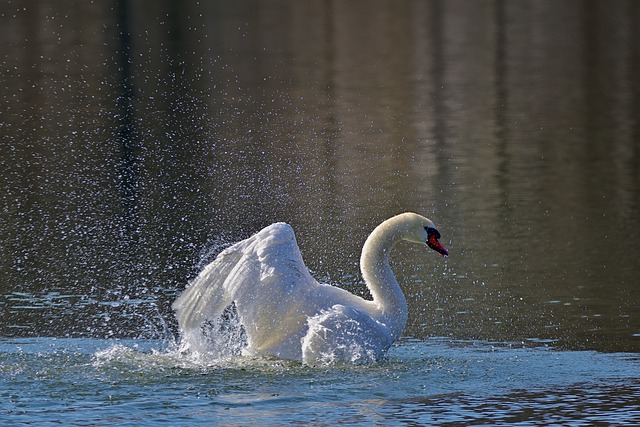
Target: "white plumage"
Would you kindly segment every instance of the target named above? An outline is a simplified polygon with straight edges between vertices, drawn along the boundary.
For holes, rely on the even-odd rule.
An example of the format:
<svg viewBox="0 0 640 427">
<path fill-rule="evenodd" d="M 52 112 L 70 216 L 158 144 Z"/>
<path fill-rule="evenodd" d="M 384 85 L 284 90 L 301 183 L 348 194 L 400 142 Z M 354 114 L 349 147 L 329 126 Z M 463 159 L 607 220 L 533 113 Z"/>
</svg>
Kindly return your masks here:
<svg viewBox="0 0 640 427">
<path fill-rule="evenodd" d="M 407 319 L 407 303 L 389 267 L 389 250 L 400 239 L 424 243 L 446 256 L 446 250 L 436 241 L 439 236 L 430 220 L 416 214 L 405 213 L 385 221 L 372 232 L 363 248 L 361 267 L 365 281 L 373 296 L 373 301 L 366 300 L 337 287 L 317 282 L 310 274 L 303 261 L 292 228 L 284 223 L 273 224 L 247 239 L 237 243 L 220 253 L 216 259 L 207 266 L 173 304 L 183 335 L 183 345 L 194 350 L 198 349 L 206 323 L 219 318 L 227 307 L 234 304 L 240 322 L 245 330 L 247 342 L 244 352 L 250 355 L 264 355 L 316 364 L 339 362 L 367 362 L 379 359 L 403 330 Z"/>
</svg>

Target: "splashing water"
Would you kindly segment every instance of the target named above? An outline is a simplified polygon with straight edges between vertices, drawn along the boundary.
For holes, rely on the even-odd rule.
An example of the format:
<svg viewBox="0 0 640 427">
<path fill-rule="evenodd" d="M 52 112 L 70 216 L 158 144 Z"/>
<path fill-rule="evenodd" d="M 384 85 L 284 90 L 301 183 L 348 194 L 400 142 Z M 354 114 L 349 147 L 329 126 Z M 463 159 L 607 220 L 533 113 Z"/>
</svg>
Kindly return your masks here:
<svg viewBox="0 0 640 427">
<path fill-rule="evenodd" d="M 342 331 L 336 338 L 333 332 L 325 327 L 325 319 L 333 314 L 329 311 L 324 311 L 308 319 L 308 324 L 309 332 L 302 342 L 303 348 L 306 344 L 306 339 L 313 336 L 321 336 L 334 335 L 333 341 L 334 345 L 331 351 L 321 352 L 313 364 L 324 366 L 334 365 L 343 363 L 351 365 L 359 365 L 375 363 L 377 361 L 376 357 L 375 344 L 359 339 L 350 339 L 350 337 L 358 338 L 362 336 L 365 331 L 357 320 L 348 318 L 336 325 Z"/>
<path fill-rule="evenodd" d="M 210 319 L 199 327 L 181 331 L 181 338 L 177 349 L 184 356 L 200 364 L 222 364 L 235 363 L 242 359 L 253 360 L 257 359 L 274 360 L 269 356 L 256 356 L 248 348 L 248 338 L 244 327 L 241 322 L 234 303 L 224 311 L 220 317 L 214 320 Z M 364 333 L 362 327 L 356 319 L 347 319 L 336 326 L 342 331 L 337 338 L 333 337 L 335 346 L 329 351 L 320 353 L 312 364 L 316 366 L 361 365 L 373 364 L 377 362 L 375 346 L 358 338 Z M 301 340 L 300 344 L 304 349 L 305 339 L 314 334 L 325 336 L 333 336 L 333 331 L 326 329 L 324 319 L 332 313 L 323 312 L 307 320 L 309 333 Z"/>
<path fill-rule="evenodd" d="M 207 320 L 201 327 L 190 330 L 183 330 L 179 346 L 179 351 L 193 359 L 198 360 L 204 363 L 212 363 L 228 361 L 241 355 L 244 349 L 247 345 L 247 339 L 245 331 L 240 321 L 235 305 L 231 304 L 223 313 L 219 318 Z"/>
<path fill-rule="evenodd" d="M 393 345 L 387 358 L 380 363 L 364 366 L 312 367 L 293 362 L 262 358 L 238 357 L 225 361 L 192 357 L 192 353 L 183 353 L 176 342 L 153 340 L 119 340 L 31 338 L 0 340 L 0 409 L 3 414 L 3 424 L 72 425 L 165 425 L 169 419 L 180 425 L 254 425 L 259 418 L 261 426 L 296 424 L 332 425 L 390 424 L 431 425 L 441 423 L 456 423 L 461 425 L 530 423 L 568 425 L 600 424 L 635 425 L 639 416 L 637 404 L 640 393 L 637 378 L 639 360 L 637 354 L 609 354 L 584 351 L 556 351 L 549 347 L 481 341 L 454 341 L 446 338 L 423 340 L 403 339 Z"/>
</svg>

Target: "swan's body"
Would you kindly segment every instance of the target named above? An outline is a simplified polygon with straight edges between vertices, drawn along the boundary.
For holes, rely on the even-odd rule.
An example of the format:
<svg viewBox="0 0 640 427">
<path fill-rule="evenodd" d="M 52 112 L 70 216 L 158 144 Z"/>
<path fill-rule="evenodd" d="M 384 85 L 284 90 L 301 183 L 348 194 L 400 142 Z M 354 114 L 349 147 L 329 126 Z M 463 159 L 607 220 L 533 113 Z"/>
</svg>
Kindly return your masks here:
<svg viewBox="0 0 640 427">
<path fill-rule="evenodd" d="M 339 361 L 369 361 L 378 359 L 403 332 L 408 316 L 407 302 L 391 270 L 389 263 L 390 250 L 401 239 L 425 244 L 443 255 L 447 255 L 447 250 L 438 243 L 439 234 L 430 220 L 414 213 L 404 213 L 387 220 L 375 228 L 364 244 L 360 263 L 363 276 L 373 298 L 371 302 L 337 287 L 317 282 L 310 274 L 303 262 L 292 228 L 284 223 L 272 224 L 251 237 L 228 248 L 206 267 L 173 304 L 185 341 L 197 339 L 207 321 L 218 318 L 228 306 L 234 304 L 240 321 L 246 333 L 247 345 L 244 351 L 249 354 L 274 356 L 279 358 L 297 360 L 310 364 Z"/>
</svg>

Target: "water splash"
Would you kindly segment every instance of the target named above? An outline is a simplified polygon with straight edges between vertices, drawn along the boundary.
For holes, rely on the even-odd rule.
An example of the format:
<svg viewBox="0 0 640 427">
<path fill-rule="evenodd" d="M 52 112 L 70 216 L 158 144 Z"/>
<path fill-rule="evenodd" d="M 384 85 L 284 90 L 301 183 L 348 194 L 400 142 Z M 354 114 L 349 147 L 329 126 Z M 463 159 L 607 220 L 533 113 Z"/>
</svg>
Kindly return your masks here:
<svg viewBox="0 0 640 427">
<path fill-rule="evenodd" d="M 333 330 L 325 327 L 325 320 L 333 316 L 333 312 L 325 311 L 308 319 L 308 332 L 302 342 L 303 353 L 306 348 L 314 347 L 314 343 L 310 341 L 319 336 L 323 337 L 323 341 L 331 342 L 330 350 L 324 351 L 312 350 L 316 354 L 313 364 L 323 366 L 329 366 L 345 364 L 352 365 L 361 365 L 377 363 L 379 350 L 374 342 L 361 338 L 367 334 L 358 320 L 351 318 L 346 318 L 336 324 Z M 333 323 L 337 322 L 333 318 Z"/>
<path fill-rule="evenodd" d="M 207 363 L 214 363 L 222 361 L 226 361 L 236 358 L 242 354 L 248 343 L 245 330 L 240 321 L 235 305 L 231 304 L 218 319 L 210 319 L 198 328 L 190 330 L 183 330 L 179 346 L 179 351 L 184 354 L 194 359 Z"/>
</svg>

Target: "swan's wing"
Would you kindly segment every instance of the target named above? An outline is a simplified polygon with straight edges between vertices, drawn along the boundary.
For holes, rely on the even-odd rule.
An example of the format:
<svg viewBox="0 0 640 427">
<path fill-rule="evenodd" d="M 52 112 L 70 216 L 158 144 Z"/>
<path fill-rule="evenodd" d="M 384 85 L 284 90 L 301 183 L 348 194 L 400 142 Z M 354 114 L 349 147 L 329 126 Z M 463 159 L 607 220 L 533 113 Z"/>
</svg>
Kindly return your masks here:
<svg viewBox="0 0 640 427">
<path fill-rule="evenodd" d="M 207 320 L 215 319 L 234 301 L 245 322 L 258 325 L 265 315 L 277 318 L 276 313 L 267 312 L 279 305 L 292 305 L 291 298 L 300 287 L 307 287 L 317 283 L 311 276 L 304 264 L 291 227 L 284 223 L 276 223 L 264 229 L 253 236 L 226 249 L 201 272 L 173 304 L 181 328 L 186 331 L 198 328 Z"/>
<path fill-rule="evenodd" d="M 390 346 L 394 342 L 389 329 L 364 312 L 354 308 L 338 304 L 307 320 L 309 329 L 302 341 L 303 362 L 310 365 L 324 364 L 332 364 L 337 362 L 356 363 L 369 363 L 378 360 Z"/>
<path fill-rule="evenodd" d="M 216 319 L 231 302 L 224 284 L 243 256 L 239 246 L 234 245 L 218 255 L 216 259 L 205 267 L 174 302 L 172 306 L 176 313 L 180 327 L 185 331 L 198 328 L 206 319 Z"/>
</svg>

